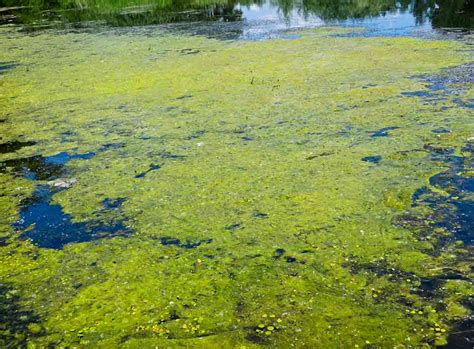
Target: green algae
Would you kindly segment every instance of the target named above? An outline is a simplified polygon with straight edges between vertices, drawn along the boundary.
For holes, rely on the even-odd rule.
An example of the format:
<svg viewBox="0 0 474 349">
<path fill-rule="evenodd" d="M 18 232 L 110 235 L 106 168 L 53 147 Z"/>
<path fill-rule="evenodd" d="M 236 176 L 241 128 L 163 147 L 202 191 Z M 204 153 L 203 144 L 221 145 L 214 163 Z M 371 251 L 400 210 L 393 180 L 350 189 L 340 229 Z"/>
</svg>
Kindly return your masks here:
<svg viewBox="0 0 474 349">
<path fill-rule="evenodd" d="M 400 38 L 351 38 L 327 36 L 341 31 L 334 29 L 300 32 L 301 39 L 254 42 L 223 42 L 197 37 L 162 35 L 156 36 L 45 32 L 32 38 L 3 27 L 0 60 L 19 64 L 1 78 L 2 141 L 21 139 L 38 143 L 1 156 L 1 160 L 66 152 L 95 152 L 93 159 L 72 159 L 66 166 L 78 183 L 52 197 L 77 223 L 95 219 L 105 199 L 126 198 L 120 209 L 135 234 L 129 237 L 68 244 L 62 250 L 42 249 L 19 238 L 10 226 L 18 217 L 18 206 L 33 192 L 35 183 L 6 172 L 0 174 L 2 233 L 10 243 L 0 249 L 2 282 L 18 295 L 17 305 L 36 314 L 30 328 L 34 335 L 23 334 L 31 347 L 56 346 L 65 347 L 282 347 L 417 347 L 444 344 L 450 326 L 469 312 L 462 304 L 472 290 L 468 282 L 448 280 L 432 299 L 418 293 L 422 278 L 437 278 L 447 267 L 468 275 L 461 245 L 450 243 L 439 254 L 433 253 L 438 240 L 423 240 L 416 229 L 392 223 L 403 213 L 420 210 L 426 218 L 432 210 L 428 207 L 411 208 L 411 195 L 448 166 L 433 161 L 424 146 L 453 148 L 459 155 L 473 131 L 470 109 L 459 107 L 450 94 L 428 103 L 421 98 L 404 96 L 400 93 L 427 89 L 424 82 L 413 76 L 440 73 L 443 69 L 469 62 L 470 51 L 461 43 Z M 191 248 L 160 242 L 163 237 L 185 241 L 211 241 Z M 372 132 L 385 127 L 396 127 L 388 137 L 371 138 Z M 364 156 L 382 156 L 379 165 L 361 161 Z M 437 127 L 449 127 L 451 133 L 439 135 L 431 133 Z M 150 168 L 150 163 L 162 166 L 140 178 L 136 177 Z M 472 87 L 466 84 L 463 99 L 472 98 Z M 189 48 L 199 52 L 190 56 L 182 52 Z M 275 259 L 276 249 L 285 250 Z"/>
</svg>

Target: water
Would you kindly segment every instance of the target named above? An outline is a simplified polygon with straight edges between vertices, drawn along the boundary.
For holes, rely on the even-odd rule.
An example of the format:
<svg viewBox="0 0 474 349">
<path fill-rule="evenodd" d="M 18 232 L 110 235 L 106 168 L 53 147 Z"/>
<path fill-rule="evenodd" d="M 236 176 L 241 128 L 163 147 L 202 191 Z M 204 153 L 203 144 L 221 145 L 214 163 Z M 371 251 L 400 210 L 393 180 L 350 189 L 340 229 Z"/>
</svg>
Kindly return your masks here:
<svg viewBox="0 0 474 349">
<path fill-rule="evenodd" d="M 474 7 L 472 2 L 463 0 L 428 1 L 424 0 L 408 1 L 380 0 L 368 2 L 362 1 L 336 1 L 320 0 L 311 2 L 299 1 L 250 1 L 246 2 L 209 0 L 198 2 L 187 0 L 174 3 L 162 3 L 149 0 L 110 2 L 80 1 L 73 2 L 61 1 L 55 3 L 31 1 L 14 2 L 1 0 L 0 23 L 18 23 L 24 25 L 27 30 L 39 30 L 50 27 L 65 27 L 69 28 L 92 27 L 99 25 L 106 25 L 114 27 L 125 27 L 164 24 L 176 24 L 170 28 L 231 39 L 256 40 L 278 36 L 282 30 L 298 28 L 310 28 L 328 24 L 333 25 L 354 26 L 366 28 L 371 35 L 429 35 L 439 28 L 447 29 L 454 32 L 469 30 L 474 24 L 473 15 Z"/>
<path fill-rule="evenodd" d="M 472 347 L 473 157 L 473 123 L 472 4 L 468 1 L 252 1 L 244 3 L 226 1 L 74 0 L 0 2 L 0 314 L 0 347 L 38 347 L 355 348 L 442 347 L 453 349 Z"/>
</svg>

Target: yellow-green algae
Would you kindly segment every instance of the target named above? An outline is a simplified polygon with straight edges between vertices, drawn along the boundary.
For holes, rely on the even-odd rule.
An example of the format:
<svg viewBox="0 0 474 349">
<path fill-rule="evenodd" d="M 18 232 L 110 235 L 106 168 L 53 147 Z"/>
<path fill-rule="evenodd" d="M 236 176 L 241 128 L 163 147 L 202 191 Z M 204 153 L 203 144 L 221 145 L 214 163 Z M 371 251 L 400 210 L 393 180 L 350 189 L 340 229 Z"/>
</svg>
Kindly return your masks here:
<svg viewBox="0 0 474 349">
<path fill-rule="evenodd" d="M 2 324 L 3 345 L 38 347 L 145 347 L 250 348 L 264 346 L 282 348 L 417 348 L 443 344 L 453 322 L 469 313 L 462 303 L 472 290 L 467 281 L 450 280 L 435 298 L 424 298 L 416 292 L 422 278 L 439 277 L 447 267 L 467 274 L 469 269 L 459 256 L 465 253 L 462 244 L 452 244 L 435 254 L 436 240 L 421 241 L 413 231 L 395 226 L 392 219 L 410 209 L 412 192 L 428 183 L 429 177 L 446 169 L 422 150 L 425 144 L 456 148 L 458 155 L 473 131 L 470 109 L 458 107 L 449 94 L 441 103 L 426 103 L 422 98 L 402 96 L 401 92 L 427 90 L 424 82 L 412 76 L 435 73 L 470 61 L 470 52 L 462 43 L 404 38 L 353 38 L 326 36 L 331 30 L 301 32 L 298 40 L 273 40 L 258 42 L 223 42 L 199 37 L 102 33 L 68 33 L 46 32 L 30 37 L 2 27 L 0 61 L 19 64 L 1 76 L 2 141 L 22 139 L 39 143 L 2 156 L 2 160 L 42 154 L 97 152 L 90 160 L 74 159 L 67 164 L 78 184 L 52 197 L 77 221 L 88 221 L 99 211 L 105 198 L 127 198 L 121 209 L 134 233 L 131 237 L 67 244 L 63 250 L 43 249 L 19 238 L 10 225 L 17 220 L 20 201 L 32 194 L 35 183 L 6 173 L 0 174 L 2 236 L 9 236 L 9 244 L 1 248 L 1 282 L 8 287 L 5 297 L 41 319 L 15 331 Z M 161 245 L 161 236 L 191 241 L 213 239 L 193 249 Z M 371 138 L 371 131 L 395 126 L 389 137 Z M 449 127 L 452 133 L 436 135 L 430 132 L 436 127 Z M 380 164 L 361 161 L 364 156 L 382 156 Z M 163 166 L 135 179 L 153 163 Z M 109 143 L 124 143 L 123 147 L 100 149 Z M 378 273 L 369 267 L 381 264 L 387 273 Z M 277 248 L 286 250 L 281 257 L 275 256 Z M 463 98 L 473 98 L 470 89 Z"/>
</svg>

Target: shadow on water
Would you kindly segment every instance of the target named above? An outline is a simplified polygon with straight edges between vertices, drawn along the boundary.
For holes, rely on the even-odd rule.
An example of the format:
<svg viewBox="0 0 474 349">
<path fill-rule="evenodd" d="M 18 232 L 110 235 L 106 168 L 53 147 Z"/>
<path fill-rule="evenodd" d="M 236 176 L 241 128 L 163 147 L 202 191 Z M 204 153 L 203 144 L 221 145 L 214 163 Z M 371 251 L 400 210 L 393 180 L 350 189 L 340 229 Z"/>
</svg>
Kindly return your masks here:
<svg viewBox="0 0 474 349">
<path fill-rule="evenodd" d="M 92 152 L 81 154 L 71 154 L 63 152 L 55 155 L 46 157 L 40 156 L 8 160 L 0 163 L 0 172 L 9 173 L 15 176 L 20 176 L 32 181 L 48 181 L 47 184 L 39 184 L 31 197 L 24 201 L 20 210 L 20 219 L 12 225 L 20 232 L 20 238 L 31 240 L 40 247 L 45 248 L 62 249 L 67 243 L 91 241 L 107 237 L 122 236 L 127 236 L 131 234 L 130 228 L 125 225 L 124 220 L 120 212 L 120 207 L 126 199 L 122 198 L 104 200 L 104 206 L 102 211 L 96 213 L 97 218 L 84 222 L 74 222 L 71 215 L 64 213 L 61 206 L 51 202 L 54 194 L 67 189 L 75 183 L 75 179 L 67 178 L 70 174 L 65 166 L 71 159 L 79 159 L 86 160 L 91 158 L 96 154 Z"/>
</svg>

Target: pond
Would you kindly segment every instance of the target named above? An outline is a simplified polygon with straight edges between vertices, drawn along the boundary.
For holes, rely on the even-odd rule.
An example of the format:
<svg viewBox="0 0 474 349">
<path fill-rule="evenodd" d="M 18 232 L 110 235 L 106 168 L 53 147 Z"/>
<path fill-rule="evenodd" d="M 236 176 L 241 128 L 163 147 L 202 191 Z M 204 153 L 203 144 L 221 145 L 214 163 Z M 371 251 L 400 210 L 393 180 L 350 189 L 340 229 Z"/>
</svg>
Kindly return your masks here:
<svg viewBox="0 0 474 349">
<path fill-rule="evenodd" d="M 132 348 L 472 348 L 473 335 L 474 123 L 473 2 L 432 0 L 421 1 L 363 0 L 260 1 L 44 0 L 0 0 L 0 315 L 0 346 L 7 348 L 77 347 Z"/>
</svg>

